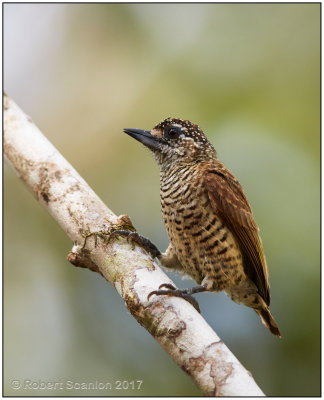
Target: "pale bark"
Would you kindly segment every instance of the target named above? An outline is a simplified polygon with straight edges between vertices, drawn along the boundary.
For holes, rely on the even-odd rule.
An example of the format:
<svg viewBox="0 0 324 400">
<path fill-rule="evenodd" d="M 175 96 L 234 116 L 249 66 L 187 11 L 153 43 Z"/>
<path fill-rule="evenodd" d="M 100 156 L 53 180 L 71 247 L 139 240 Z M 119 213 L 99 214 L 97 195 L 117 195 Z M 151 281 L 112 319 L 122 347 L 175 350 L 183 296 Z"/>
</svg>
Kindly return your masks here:
<svg viewBox="0 0 324 400">
<path fill-rule="evenodd" d="M 4 95 L 4 149 L 5 157 L 22 181 L 29 187 L 40 203 L 44 205 L 52 216 L 61 226 L 74 243 L 73 249 L 67 258 L 74 264 L 98 272 L 113 285 L 124 300 L 126 306 L 134 317 L 160 344 L 183 370 L 189 374 L 205 395 L 228 396 L 260 396 L 264 395 L 253 379 L 251 375 L 239 362 L 204 319 L 189 303 L 180 298 L 161 296 L 153 296 L 147 301 L 148 294 L 164 283 L 172 283 L 152 258 L 138 244 L 134 247 L 124 239 L 113 239 L 106 244 L 103 240 L 106 236 L 98 237 L 96 246 L 94 235 L 88 237 L 85 248 L 81 249 L 86 235 L 95 232 L 107 232 L 112 228 L 129 229 L 131 222 L 127 216 L 118 217 L 106 206 L 72 167 L 43 135 L 28 116 L 8 97 Z"/>
</svg>

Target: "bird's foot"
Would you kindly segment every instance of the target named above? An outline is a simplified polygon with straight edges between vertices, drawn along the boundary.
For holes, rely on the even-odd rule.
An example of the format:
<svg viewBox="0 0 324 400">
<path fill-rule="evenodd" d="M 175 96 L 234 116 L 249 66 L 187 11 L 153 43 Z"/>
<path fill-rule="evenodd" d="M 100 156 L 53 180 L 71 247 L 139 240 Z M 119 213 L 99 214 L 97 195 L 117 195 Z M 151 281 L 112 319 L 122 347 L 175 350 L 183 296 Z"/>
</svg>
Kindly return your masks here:
<svg viewBox="0 0 324 400">
<path fill-rule="evenodd" d="M 198 303 L 194 297 L 193 298 L 191 294 L 206 290 L 205 289 L 205 288 L 201 286 L 185 289 L 178 289 L 171 284 L 163 284 L 159 286 L 159 289 L 154 291 L 150 292 L 148 296 L 148 301 L 152 295 L 166 295 L 171 296 L 180 297 L 187 301 L 200 313 L 200 308 Z"/>
<path fill-rule="evenodd" d="M 94 237 L 94 243 L 96 248 L 98 243 L 98 237 L 107 245 L 109 242 L 112 232 L 117 231 L 115 230 L 132 231 L 132 232 L 136 231 L 128 215 L 122 215 L 117 218 L 117 222 L 106 229 L 104 229 L 97 231 L 91 231 L 89 225 L 86 230 L 82 231 L 82 235 L 84 239 L 84 244 L 83 242 L 82 250 L 86 248 L 87 241 L 90 237 Z"/>
<path fill-rule="evenodd" d="M 135 231 L 123 230 L 118 229 L 113 231 L 110 234 L 110 238 L 118 236 L 121 236 L 126 238 L 128 242 L 132 243 L 134 250 L 135 244 L 139 245 L 143 248 L 152 256 L 152 258 L 158 257 L 161 253 L 155 245 L 147 238 L 141 235 Z"/>
</svg>

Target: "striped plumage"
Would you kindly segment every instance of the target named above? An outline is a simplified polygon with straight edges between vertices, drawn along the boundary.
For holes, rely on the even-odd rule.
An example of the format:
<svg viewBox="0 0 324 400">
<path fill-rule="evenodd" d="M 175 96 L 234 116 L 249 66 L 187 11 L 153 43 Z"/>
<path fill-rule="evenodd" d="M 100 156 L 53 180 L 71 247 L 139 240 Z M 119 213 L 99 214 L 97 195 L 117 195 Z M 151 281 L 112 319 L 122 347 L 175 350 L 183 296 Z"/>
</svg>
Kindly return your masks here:
<svg viewBox="0 0 324 400">
<path fill-rule="evenodd" d="M 267 267 L 258 230 L 251 210 L 242 188 L 231 172 L 217 158 L 216 152 L 199 127 L 189 121 L 167 118 L 150 131 L 133 130 L 127 129 L 126 132 L 147 146 L 153 151 L 160 168 L 161 203 L 163 218 L 171 244 L 163 255 L 158 256 L 163 266 L 188 275 L 201 285 L 192 293 L 205 290 L 214 291 L 225 291 L 231 299 L 254 309 L 260 316 L 263 322 L 273 334 L 280 336 L 279 329 L 269 310 L 270 296 Z M 172 295 L 172 290 L 159 290 L 153 293 Z"/>
<path fill-rule="evenodd" d="M 202 170 L 193 167 L 177 172 L 182 178 L 173 184 L 168 183 L 165 174 L 161 178 L 161 202 L 163 218 L 170 241 L 183 268 L 183 272 L 188 274 L 200 285 L 205 277 L 211 278 L 208 282 L 208 290 L 222 291 L 226 289 L 228 279 L 243 279 L 239 269 L 241 263 L 241 253 L 232 234 L 213 211 L 207 192 L 203 189 L 204 175 Z M 190 183 L 186 183 L 186 176 L 190 176 Z M 204 170 L 208 165 L 200 165 Z"/>
</svg>

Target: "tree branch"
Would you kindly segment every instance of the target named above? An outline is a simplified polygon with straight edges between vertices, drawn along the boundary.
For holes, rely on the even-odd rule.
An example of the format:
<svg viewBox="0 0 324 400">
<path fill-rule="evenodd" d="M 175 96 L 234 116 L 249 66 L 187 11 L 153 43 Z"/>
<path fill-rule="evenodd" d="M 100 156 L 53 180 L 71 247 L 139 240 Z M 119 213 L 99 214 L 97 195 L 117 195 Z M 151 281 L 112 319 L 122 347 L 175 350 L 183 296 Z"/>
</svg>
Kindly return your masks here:
<svg viewBox="0 0 324 400">
<path fill-rule="evenodd" d="M 253 379 L 251 375 L 239 362 L 198 312 L 187 302 L 181 298 L 162 296 L 153 296 L 148 302 L 147 297 L 150 292 L 157 289 L 162 283 L 172 283 L 151 257 L 138 245 L 134 247 L 124 239 L 112 239 L 108 244 L 104 234 L 117 227 L 121 229 L 131 229 L 132 225 L 128 216 L 118 217 L 110 210 L 104 204 L 72 167 L 43 135 L 28 116 L 9 98 L 4 95 L 4 150 L 6 159 L 23 182 L 29 187 L 40 203 L 44 205 L 52 216 L 61 226 L 74 243 L 72 251 L 67 258 L 72 264 L 98 272 L 113 285 L 124 300 L 127 308 L 138 322 L 149 331 L 180 367 L 190 375 L 205 395 L 228 396 L 260 396 L 264 395 Z"/>
</svg>

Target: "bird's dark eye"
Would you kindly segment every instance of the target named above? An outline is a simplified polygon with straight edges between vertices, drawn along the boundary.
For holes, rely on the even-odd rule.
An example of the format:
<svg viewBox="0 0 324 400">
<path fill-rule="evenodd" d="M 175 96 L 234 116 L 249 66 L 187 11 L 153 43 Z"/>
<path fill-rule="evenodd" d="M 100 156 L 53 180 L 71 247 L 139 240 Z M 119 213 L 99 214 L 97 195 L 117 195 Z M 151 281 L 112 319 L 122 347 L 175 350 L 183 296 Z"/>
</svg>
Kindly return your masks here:
<svg viewBox="0 0 324 400">
<path fill-rule="evenodd" d="M 167 127 L 164 132 L 164 137 L 168 139 L 175 139 L 179 137 L 181 133 L 181 128 L 179 127 L 170 126 L 172 127 Z"/>
</svg>

